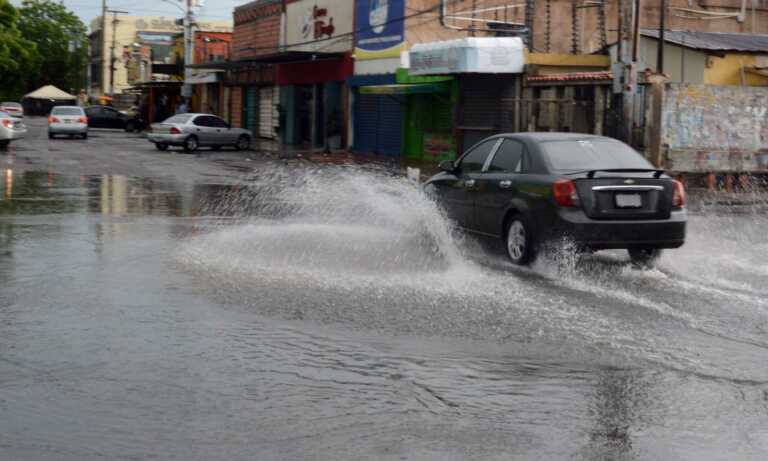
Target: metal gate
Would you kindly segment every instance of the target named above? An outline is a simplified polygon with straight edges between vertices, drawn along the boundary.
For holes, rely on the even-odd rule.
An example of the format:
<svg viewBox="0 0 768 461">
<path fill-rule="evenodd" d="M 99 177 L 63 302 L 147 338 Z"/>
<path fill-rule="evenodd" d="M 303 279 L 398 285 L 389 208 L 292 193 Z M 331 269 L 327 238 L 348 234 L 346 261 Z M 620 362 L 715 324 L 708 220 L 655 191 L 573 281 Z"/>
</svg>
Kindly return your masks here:
<svg viewBox="0 0 768 461">
<path fill-rule="evenodd" d="M 402 122 L 403 118 L 401 104 L 394 96 L 356 93 L 355 97 L 354 110 L 354 145 L 356 151 L 396 156 L 400 155 L 402 142 Z"/>
<path fill-rule="evenodd" d="M 462 152 L 484 138 L 502 131 L 502 118 L 501 103 L 505 81 L 508 77 L 497 75 L 476 75 L 462 78 L 460 82 L 460 106 L 458 128 L 461 132 Z"/>
<path fill-rule="evenodd" d="M 273 86 L 259 88 L 259 124 L 258 135 L 264 138 L 273 139 L 275 136 L 275 131 L 276 121 L 278 117 L 275 100 L 277 92 Z"/>
<path fill-rule="evenodd" d="M 252 86 L 243 88 L 242 123 L 243 128 L 250 130 L 254 133 L 258 133 L 256 129 L 258 124 L 257 97 L 258 97 L 257 88 Z"/>
</svg>

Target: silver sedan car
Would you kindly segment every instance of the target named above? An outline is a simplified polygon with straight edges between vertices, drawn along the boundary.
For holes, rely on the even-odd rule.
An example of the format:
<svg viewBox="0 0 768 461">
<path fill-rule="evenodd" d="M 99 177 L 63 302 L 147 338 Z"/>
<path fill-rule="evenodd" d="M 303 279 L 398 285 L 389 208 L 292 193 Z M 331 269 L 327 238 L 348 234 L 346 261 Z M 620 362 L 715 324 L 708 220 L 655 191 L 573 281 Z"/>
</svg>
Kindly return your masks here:
<svg viewBox="0 0 768 461">
<path fill-rule="evenodd" d="M 4 111 L 0 111 L 0 148 L 5 148 L 13 140 L 17 140 L 22 138 L 27 134 L 27 129 L 21 120 L 21 119 L 13 117 Z"/>
<path fill-rule="evenodd" d="M 76 136 L 80 136 L 85 140 L 88 136 L 88 120 L 83 108 L 76 106 L 54 106 L 51 111 L 48 121 L 48 135 L 51 140 L 56 135 L 64 134 L 71 137 Z"/>
<path fill-rule="evenodd" d="M 187 151 L 193 151 L 202 146 L 208 146 L 215 150 L 223 146 L 232 146 L 239 150 L 247 150 L 250 146 L 252 135 L 250 130 L 232 127 L 222 119 L 214 115 L 195 113 L 186 113 L 172 116 L 161 123 L 152 124 L 148 138 L 150 142 L 154 143 L 157 149 L 163 151 L 167 150 L 169 146 L 181 146 Z"/>
</svg>

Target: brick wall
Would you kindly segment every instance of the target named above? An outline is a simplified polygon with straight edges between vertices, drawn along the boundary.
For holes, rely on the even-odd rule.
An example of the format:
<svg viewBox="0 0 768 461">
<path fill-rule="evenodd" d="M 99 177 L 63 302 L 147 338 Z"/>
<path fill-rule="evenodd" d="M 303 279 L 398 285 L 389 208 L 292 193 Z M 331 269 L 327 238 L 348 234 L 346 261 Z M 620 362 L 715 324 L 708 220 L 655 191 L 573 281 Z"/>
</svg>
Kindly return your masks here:
<svg viewBox="0 0 768 461">
<path fill-rule="evenodd" d="M 242 87 L 232 87 L 230 93 L 231 107 L 231 111 L 230 115 L 231 125 L 235 127 L 242 127 Z"/>
<path fill-rule="evenodd" d="M 234 9 L 234 26 L 232 50 L 232 55 L 234 60 L 263 55 L 277 53 L 280 37 L 280 17 L 283 8 L 281 0 L 258 0 Z"/>
</svg>

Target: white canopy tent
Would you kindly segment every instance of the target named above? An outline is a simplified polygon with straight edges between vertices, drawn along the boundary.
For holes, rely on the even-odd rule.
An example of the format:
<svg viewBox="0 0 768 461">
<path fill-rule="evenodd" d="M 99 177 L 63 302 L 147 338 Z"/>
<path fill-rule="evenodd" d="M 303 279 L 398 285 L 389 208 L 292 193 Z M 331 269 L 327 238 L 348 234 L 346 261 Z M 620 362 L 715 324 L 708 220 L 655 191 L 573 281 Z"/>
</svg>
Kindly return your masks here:
<svg viewBox="0 0 768 461">
<path fill-rule="evenodd" d="M 78 98 L 52 85 L 46 85 L 32 92 L 25 95 L 24 99 L 30 98 L 31 99 L 62 100 L 74 100 Z"/>
</svg>

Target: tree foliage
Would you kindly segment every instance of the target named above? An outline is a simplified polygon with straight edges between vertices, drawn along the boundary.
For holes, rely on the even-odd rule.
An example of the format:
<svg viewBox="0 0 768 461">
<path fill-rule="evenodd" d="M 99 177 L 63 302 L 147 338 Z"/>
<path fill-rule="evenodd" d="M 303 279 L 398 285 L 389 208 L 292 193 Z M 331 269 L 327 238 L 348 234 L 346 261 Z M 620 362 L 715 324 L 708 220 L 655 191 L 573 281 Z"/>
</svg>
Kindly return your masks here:
<svg viewBox="0 0 768 461">
<path fill-rule="evenodd" d="M 35 43 L 24 38 L 22 33 L 17 26 L 20 16 L 20 12 L 6 0 L 0 0 L 0 98 L 5 99 L 17 99 L 27 88 L 26 78 L 31 74 L 36 74 L 39 70 L 38 65 L 39 57 Z"/>
</svg>

